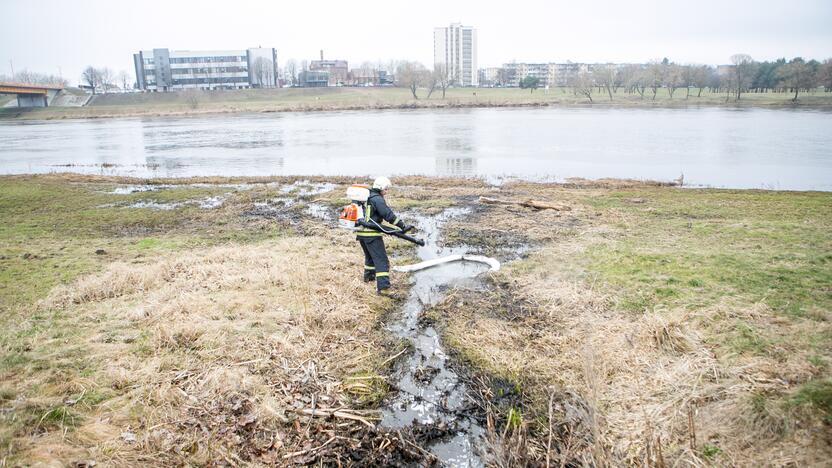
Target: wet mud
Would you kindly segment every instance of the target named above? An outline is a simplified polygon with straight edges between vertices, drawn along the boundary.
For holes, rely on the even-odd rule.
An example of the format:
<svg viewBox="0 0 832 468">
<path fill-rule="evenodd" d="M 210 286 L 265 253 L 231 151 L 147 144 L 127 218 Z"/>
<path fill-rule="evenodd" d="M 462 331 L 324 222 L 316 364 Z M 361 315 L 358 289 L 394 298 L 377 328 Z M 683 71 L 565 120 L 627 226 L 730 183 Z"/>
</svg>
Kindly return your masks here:
<svg viewBox="0 0 832 468">
<path fill-rule="evenodd" d="M 461 261 L 438 266 L 410 274 L 411 287 L 399 314 L 393 317 L 387 328 L 395 337 L 412 342 L 412 353 L 399 362 L 390 384 L 394 391 L 382 408 L 382 427 L 391 429 L 416 428 L 433 433 L 433 439 L 426 442 L 426 447 L 444 466 L 465 467 L 484 466 L 482 449 L 485 445 L 485 430 L 474 415 L 477 404 L 469 395 L 469 390 L 464 380 L 459 376 L 443 346 L 438 332 L 432 325 L 420 320 L 423 310 L 441 301 L 449 288 L 459 285 L 476 288 L 480 281 L 478 276 L 488 270 L 488 266 L 480 263 Z M 451 219 L 466 215 L 471 209 L 451 208 L 435 216 L 417 218 L 417 224 L 427 243 L 416 251 L 420 261 L 456 254 L 469 253 L 469 246 L 442 247 L 439 243 L 441 225 Z"/>
</svg>

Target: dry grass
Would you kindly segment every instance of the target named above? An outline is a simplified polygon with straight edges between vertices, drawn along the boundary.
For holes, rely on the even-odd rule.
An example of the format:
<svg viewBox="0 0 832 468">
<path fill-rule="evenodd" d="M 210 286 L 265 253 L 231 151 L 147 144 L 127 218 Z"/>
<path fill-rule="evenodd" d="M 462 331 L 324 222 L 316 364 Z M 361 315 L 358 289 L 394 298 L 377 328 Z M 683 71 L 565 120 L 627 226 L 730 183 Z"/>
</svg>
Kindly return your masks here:
<svg viewBox="0 0 832 468">
<path fill-rule="evenodd" d="M 26 407 L 62 408 L 76 416 L 72 423 L 62 420 L 49 427 L 17 427 L 14 437 L 15 459 L 29 463 L 62 464 L 86 460 L 115 465 L 146 463 L 283 463 L 296 457 L 334 460 L 338 451 L 360 450 L 364 443 L 353 434 L 376 416 L 361 407 L 382 393 L 381 363 L 389 352 L 374 325 L 390 302 L 376 298 L 356 274 L 357 254 L 342 237 L 294 238 L 245 246 L 231 246 L 192 251 L 137 263 L 115 263 L 102 272 L 58 288 L 37 306 L 40 312 L 53 315 L 53 326 L 71 328 L 68 336 L 53 340 L 49 330 L 28 339 L 53 366 L 51 371 L 9 377 L 6 383 L 16 395 L 9 410 L 23 414 Z M 71 350 L 78 350 L 90 364 L 82 373 L 64 372 L 56 379 L 57 367 Z M 352 443 L 329 443 L 333 453 L 311 451 L 320 438 L 339 434 Z M 325 415 L 341 409 L 340 416 L 314 423 L 297 413 L 313 408 Z M 93 404 L 81 404 L 92 394 L 101 396 Z"/>
<path fill-rule="evenodd" d="M 806 316 L 785 316 L 748 292 L 725 294 L 713 301 L 665 301 L 638 313 L 622 308 L 622 291 L 605 282 L 603 275 L 589 270 L 584 260 L 595 245 L 616 246 L 633 231 L 647 251 L 657 237 L 630 212 L 606 208 L 611 182 L 554 187 L 514 182 L 501 188 L 507 196 L 528 197 L 573 205 L 570 214 L 510 207 L 483 207 L 474 218 L 449 226 L 469 241 L 501 232 L 539 245 L 522 261 L 512 262 L 490 279 L 487 293 L 458 290 L 431 313 L 443 326 L 445 339 L 475 370 L 514 383 L 523 403 L 496 404 L 492 437 L 496 465 L 577 464 L 670 466 L 675 465 L 824 465 L 832 456 L 828 417 L 820 407 L 810 411 L 791 403 L 803 387 L 825 381 L 832 324 L 809 300 Z M 663 189 L 652 188 L 644 192 L 647 203 Z M 633 188 L 641 185 L 617 181 L 614 188 Z M 665 237 L 671 229 L 667 222 L 659 227 Z M 789 255 L 773 250 L 771 255 Z M 523 417 L 512 423 L 517 413 Z"/>
<path fill-rule="evenodd" d="M 445 332 L 450 343 L 478 368 L 499 372 L 500 376 L 521 383 L 530 408 L 529 420 L 546 419 L 547 397 L 556 388 L 567 394 L 553 397 L 556 404 L 590 408 L 572 423 L 564 410 L 548 423 L 566 425 L 569 429 L 538 428 L 537 437 L 528 437 L 525 458 L 540 461 L 548 456 L 584 463 L 659 465 L 663 463 L 710 464 L 701 451 L 708 444 L 731 456 L 723 461 L 743 465 L 757 462 L 819 464 L 832 455 L 825 435 L 825 424 L 816 417 L 806 419 L 785 431 L 795 418 L 778 405 L 765 412 L 752 408 L 754 395 L 784 392 L 818 374 L 800 353 L 785 363 L 765 358 L 740 359 L 720 358 L 700 337 L 720 315 L 738 308 L 727 305 L 702 311 L 693 316 L 682 311 L 636 317 L 616 313 L 608 296 L 569 279 L 549 274 L 507 283 L 518 273 L 510 268 L 497 278 L 494 289 L 510 290 L 515 297 L 508 302 L 516 304 L 522 299 L 539 305 L 539 309 L 508 317 L 483 314 L 482 310 L 495 310 L 493 293 L 476 300 L 453 295 L 438 314 L 447 317 Z M 534 254 L 535 260 L 551 265 L 565 261 L 564 253 L 549 250 Z M 777 333 L 797 336 L 815 324 L 804 319 Z M 544 443 L 554 433 L 557 451 L 547 452 Z M 765 311 L 751 309 L 748 316 L 763 316 Z M 503 304 L 495 309 L 504 312 L 511 308 Z M 513 442 L 507 437 L 502 441 L 510 447 Z M 655 450 L 660 446 L 662 462 Z M 599 422 L 589 416 L 598 413 Z"/>
<path fill-rule="evenodd" d="M 829 403 L 830 324 L 828 284 L 830 207 L 827 194 L 677 190 L 642 181 L 576 181 L 563 185 L 510 182 L 494 188 L 478 180 L 399 178 L 390 205 L 425 212 L 473 202 L 471 216 L 444 224 L 442 239 L 497 253 L 503 261 L 517 258 L 516 247 L 531 248 L 490 280 L 485 294 L 459 290 L 434 311 L 448 343 L 482 376 L 481 394 L 490 412 L 489 461 L 497 466 L 537 465 L 822 465 L 830 458 Z M 65 464 L 92 459 L 103 465 L 165 464 L 334 463 L 353 455 L 365 465 L 427 460 L 408 435 L 370 430 L 362 421 L 374 422 L 374 405 L 386 391 L 384 360 L 400 351 L 377 324 L 394 303 L 377 299 L 355 273 L 362 260 L 351 235 L 304 222 L 280 233 L 304 238 L 245 237 L 232 244 L 177 242 L 171 248 L 119 249 L 106 244 L 107 255 L 95 255 L 97 245 L 69 235 L 74 231 L 50 218 L 73 217 L 73 205 L 55 201 L 90 196 L 109 184 L 140 183 L 144 180 L 62 174 L 6 178 L 21 187 L 5 200 L 17 203 L 6 237 L 27 246 L 3 260 L 21 267 L 6 278 L 21 289 L 36 281 L 32 259 L 21 258 L 33 242 L 58 238 L 71 247 L 66 266 L 92 256 L 96 266 L 74 265 L 81 272 L 97 271 L 54 289 L 34 306 L 20 299 L 0 338 L 0 435 L 2 463 Z M 217 224 L 239 224 L 244 231 L 280 226 L 245 221 L 246 206 L 271 195 L 267 187 L 246 191 L 193 232 L 165 219 L 158 229 L 190 239 Z M 476 205 L 480 195 L 569 204 L 570 212 Z M 293 182 L 292 178 L 211 178 L 153 182 L 188 183 Z M 43 182 L 73 189 L 37 197 L 28 189 Z M 93 223 L 90 234 L 113 240 L 132 241 L 120 230 L 104 230 Z M 32 230 L 30 206 L 65 210 L 36 212 L 46 231 Z M 340 188 L 317 196 L 325 203 L 342 203 Z M 86 224 L 107 210 L 90 207 Z M 355 180 L 326 178 L 338 185 Z"/>
</svg>

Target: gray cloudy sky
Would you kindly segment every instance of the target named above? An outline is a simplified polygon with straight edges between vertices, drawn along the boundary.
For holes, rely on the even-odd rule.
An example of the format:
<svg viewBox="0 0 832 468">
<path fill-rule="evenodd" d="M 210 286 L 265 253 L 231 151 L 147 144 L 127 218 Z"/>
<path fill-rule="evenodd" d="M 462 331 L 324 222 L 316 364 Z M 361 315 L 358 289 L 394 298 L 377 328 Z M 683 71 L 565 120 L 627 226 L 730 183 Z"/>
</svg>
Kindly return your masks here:
<svg viewBox="0 0 832 468">
<path fill-rule="evenodd" d="M 257 46 L 276 47 L 281 66 L 287 58 L 314 59 L 323 48 L 327 58 L 343 58 L 356 65 L 365 60 L 414 59 L 429 65 L 432 61 L 432 28 L 456 21 L 479 28 L 479 66 L 495 66 L 512 60 L 523 61 L 640 62 L 665 56 L 676 62 L 727 63 L 729 55 L 742 51 L 759 60 L 798 56 L 821 59 L 832 57 L 832 0 L 747 0 L 649 1 L 595 0 L 591 2 L 530 0 L 507 2 L 421 0 L 415 2 L 363 0 L 357 1 L 196 1 L 174 0 L 108 1 L 2 0 L 0 36 L 0 74 L 10 74 L 10 59 L 15 68 L 54 74 L 60 72 L 73 83 L 78 82 L 81 69 L 88 64 L 133 72 L 131 53 L 162 46 L 172 49 L 240 49 Z"/>
</svg>

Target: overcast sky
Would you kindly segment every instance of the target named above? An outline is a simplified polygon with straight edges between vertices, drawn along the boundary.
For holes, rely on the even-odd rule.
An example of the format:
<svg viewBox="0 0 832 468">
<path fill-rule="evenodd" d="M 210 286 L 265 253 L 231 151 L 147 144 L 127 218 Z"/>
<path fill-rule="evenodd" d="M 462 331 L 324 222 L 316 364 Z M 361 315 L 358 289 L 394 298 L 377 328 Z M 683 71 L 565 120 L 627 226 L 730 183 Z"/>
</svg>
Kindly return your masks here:
<svg viewBox="0 0 832 468">
<path fill-rule="evenodd" d="M 110 1 L 2 0 L 0 7 L 0 74 L 10 74 L 12 61 L 15 69 L 59 74 L 76 84 L 85 65 L 105 66 L 133 74 L 132 53 L 153 48 L 187 49 L 240 49 L 259 46 L 276 48 L 281 67 L 287 58 L 313 60 L 322 48 L 327 58 L 347 59 L 352 66 L 366 60 L 413 59 L 431 65 L 433 27 L 458 22 L 478 28 L 480 68 L 511 61 L 642 62 L 665 56 L 676 62 L 726 64 L 731 53 L 744 52 L 759 60 L 799 56 L 820 59 L 832 57 L 832 0 L 745 0 L 651 1 L 595 0 L 591 2 L 530 0 L 507 2 L 421 0 L 413 2 L 364 0 L 354 1 L 198 1 L 170 0 Z"/>
</svg>

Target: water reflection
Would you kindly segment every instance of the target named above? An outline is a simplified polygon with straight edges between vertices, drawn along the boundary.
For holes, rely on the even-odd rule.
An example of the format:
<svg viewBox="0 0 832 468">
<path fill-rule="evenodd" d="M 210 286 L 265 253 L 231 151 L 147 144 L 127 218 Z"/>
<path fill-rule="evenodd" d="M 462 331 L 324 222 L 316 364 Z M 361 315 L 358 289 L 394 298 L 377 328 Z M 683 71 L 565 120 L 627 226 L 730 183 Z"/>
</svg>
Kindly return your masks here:
<svg viewBox="0 0 832 468">
<path fill-rule="evenodd" d="M 477 172 L 476 159 L 472 157 L 436 157 L 435 174 L 441 176 L 464 176 L 466 177 L 476 175 Z"/>
<path fill-rule="evenodd" d="M 475 116 L 477 114 L 469 113 L 458 115 L 459 118 L 451 122 L 439 119 L 435 119 L 433 128 L 434 140 L 434 149 L 439 153 L 471 153 L 476 151 L 475 138 L 476 128 L 477 122 Z"/>
</svg>

